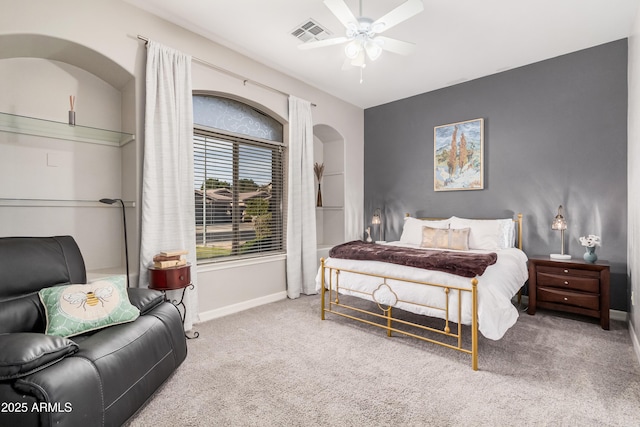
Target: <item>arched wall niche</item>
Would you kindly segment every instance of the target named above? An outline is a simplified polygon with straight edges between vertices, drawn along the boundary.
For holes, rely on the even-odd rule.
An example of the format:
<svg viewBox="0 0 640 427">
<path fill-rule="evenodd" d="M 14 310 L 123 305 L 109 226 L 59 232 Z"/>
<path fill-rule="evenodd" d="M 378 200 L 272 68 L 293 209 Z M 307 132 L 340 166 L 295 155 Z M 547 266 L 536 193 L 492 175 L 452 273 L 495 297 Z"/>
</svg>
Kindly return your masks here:
<svg viewBox="0 0 640 427">
<path fill-rule="evenodd" d="M 40 34 L 19 33 L 0 35 L 0 61 L 9 60 L 5 62 L 2 86 L 13 85 L 9 87 L 13 99 L 5 95 L 0 105 L 2 112 L 56 121 L 67 121 L 66 112 L 69 108 L 69 96 L 76 95 L 77 124 L 117 131 L 136 133 L 136 98 L 135 77 L 117 62 L 101 53 L 77 42 Z M 25 75 L 15 73 L 15 62 L 25 61 Z M 32 64 L 42 60 L 43 70 L 38 72 Z M 66 92 L 60 93 L 64 87 Z"/>
<path fill-rule="evenodd" d="M 324 172 L 321 183 L 322 206 L 316 208 L 317 239 L 319 257 L 328 255 L 328 249 L 337 244 L 345 241 L 345 148 L 344 137 L 333 127 L 323 124 L 318 124 L 313 127 L 314 143 L 314 161 L 324 164 Z M 316 198 L 318 189 L 316 181 Z"/>
<path fill-rule="evenodd" d="M 68 40 L 36 34 L 5 34 L 0 36 L 0 59 L 24 57 L 47 59 L 63 62 L 85 70 L 98 77 L 117 89 L 121 90 L 135 77 L 114 61 L 100 53 L 83 45 Z"/>
<path fill-rule="evenodd" d="M 70 96 L 76 96 L 76 124 L 78 128 L 89 127 L 132 133 L 136 133 L 136 78 L 113 60 L 101 53 L 76 42 L 37 34 L 2 34 L 0 40 L 0 112 L 36 119 L 29 123 L 58 122 L 53 126 L 46 125 L 40 133 L 2 131 L 0 135 L 0 180 L 6 183 L 0 192 L 0 236 L 25 235 L 72 235 L 80 246 L 90 278 L 97 274 L 119 274 L 124 272 L 125 256 L 122 228 L 123 224 L 120 209 L 97 202 L 103 198 L 119 198 L 125 201 L 126 206 L 129 259 L 133 275 L 137 270 L 139 207 L 138 200 L 140 166 L 138 137 L 118 143 L 102 139 L 104 133 L 92 141 L 65 137 L 70 133 L 60 130 L 67 125 Z"/>
</svg>

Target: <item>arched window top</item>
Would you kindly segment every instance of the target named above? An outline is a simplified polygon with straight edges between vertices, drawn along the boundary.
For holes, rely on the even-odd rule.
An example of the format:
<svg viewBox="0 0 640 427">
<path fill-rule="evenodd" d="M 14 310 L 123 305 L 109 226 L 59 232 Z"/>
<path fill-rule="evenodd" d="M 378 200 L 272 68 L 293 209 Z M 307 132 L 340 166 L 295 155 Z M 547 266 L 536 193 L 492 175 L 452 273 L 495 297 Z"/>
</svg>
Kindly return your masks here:
<svg viewBox="0 0 640 427">
<path fill-rule="evenodd" d="M 231 132 L 271 141 L 283 142 L 283 125 L 271 117 L 242 102 L 222 97 L 207 95 L 193 95 L 193 104 L 194 124 Z"/>
</svg>

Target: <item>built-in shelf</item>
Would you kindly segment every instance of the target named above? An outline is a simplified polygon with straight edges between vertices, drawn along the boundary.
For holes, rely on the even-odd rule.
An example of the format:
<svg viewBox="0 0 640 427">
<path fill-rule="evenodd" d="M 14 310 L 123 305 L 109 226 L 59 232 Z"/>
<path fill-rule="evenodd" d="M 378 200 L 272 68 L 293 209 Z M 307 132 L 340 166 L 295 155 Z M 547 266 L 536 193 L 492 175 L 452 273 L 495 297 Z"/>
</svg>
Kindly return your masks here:
<svg viewBox="0 0 640 427">
<path fill-rule="evenodd" d="M 66 123 L 17 115 L 6 113 L 0 113 L 0 131 L 21 134 L 31 135 L 88 143 L 120 147 L 136 139 L 133 134 L 78 125 L 73 126 Z"/>
<path fill-rule="evenodd" d="M 121 208 L 120 204 L 108 205 L 101 203 L 97 200 L 65 200 L 43 199 L 24 199 L 0 198 L 0 206 L 15 207 L 110 207 L 108 208 L 114 207 Z M 135 207 L 135 202 L 131 201 L 124 201 L 124 207 Z"/>
<path fill-rule="evenodd" d="M 126 277 L 126 267 L 122 266 L 123 267 L 116 267 L 97 269 L 87 270 L 86 275 L 87 273 L 87 282 L 90 282 L 114 276 L 119 276 L 121 275 Z"/>
</svg>

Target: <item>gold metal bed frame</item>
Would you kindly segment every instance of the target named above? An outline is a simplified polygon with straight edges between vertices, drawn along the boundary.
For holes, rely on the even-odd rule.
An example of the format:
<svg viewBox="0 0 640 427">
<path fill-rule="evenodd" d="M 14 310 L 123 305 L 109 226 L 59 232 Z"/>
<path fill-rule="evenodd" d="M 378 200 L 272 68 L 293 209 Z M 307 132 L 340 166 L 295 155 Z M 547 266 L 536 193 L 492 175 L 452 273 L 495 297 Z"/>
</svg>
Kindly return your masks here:
<svg viewBox="0 0 640 427">
<path fill-rule="evenodd" d="M 331 313 L 387 330 L 387 336 L 391 337 L 394 332 L 439 345 L 471 355 L 473 370 L 478 370 L 478 333 L 477 278 L 471 278 L 471 288 L 463 288 L 432 283 L 405 279 L 325 266 L 325 259 L 321 257 L 321 319 L 325 321 L 325 313 Z M 385 308 L 376 300 L 373 294 L 383 286 L 387 286 L 396 297 L 396 301 L 443 311 L 445 314 L 444 327 L 440 329 L 419 324 L 393 317 L 392 305 Z M 443 289 L 445 296 L 445 302 L 444 307 L 429 306 L 399 299 L 387 281 L 395 280 Z M 450 323 L 455 323 L 449 320 L 449 299 L 452 292 L 457 294 L 457 320 L 462 319 L 462 293 L 467 292 L 471 294 L 472 307 L 471 320 L 471 348 L 464 348 L 462 341 L 462 327 L 458 322 L 454 333 L 451 329 Z M 340 272 L 345 272 L 379 278 L 384 281 L 371 293 L 353 290 L 340 285 Z M 339 288 L 366 295 L 369 295 L 380 310 L 382 314 L 340 303 Z M 394 326 L 393 322 L 446 337 L 457 344 L 452 344 L 399 329 Z M 373 316 L 384 321 L 384 324 L 362 318 L 336 310 L 336 308 L 344 309 L 363 314 Z M 522 214 L 518 214 L 514 221 L 517 225 L 517 247 L 522 250 Z M 326 269 L 329 274 L 329 290 L 325 286 Z M 326 299 L 328 293 L 328 308 Z M 520 291 L 517 298 L 520 299 Z"/>
</svg>

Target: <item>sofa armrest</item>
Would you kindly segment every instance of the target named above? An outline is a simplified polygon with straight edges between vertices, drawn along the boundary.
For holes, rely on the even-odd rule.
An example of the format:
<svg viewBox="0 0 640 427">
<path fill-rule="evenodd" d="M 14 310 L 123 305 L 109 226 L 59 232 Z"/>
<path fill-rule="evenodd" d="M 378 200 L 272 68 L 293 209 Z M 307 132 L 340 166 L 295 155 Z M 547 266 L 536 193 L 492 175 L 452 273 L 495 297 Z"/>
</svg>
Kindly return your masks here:
<svg viewBox="0 0 640 427">
<path fill-rule="evenodd" d="M 31 374 L 54 364 L 65 357 L 78 351 L 78 346 L 72 341 L 66 338 L 38 333 L 21 332 L 19 333 L 0 334 L 0 350 L 0 380 L 15 379 Z"/>
<path fill-rule="evenodd" d="M 161 292 L 156 290 L 141 288 L 128 288 L 127 290 L 130 302 L 134 306 L 139 309 L 141 315 L 143 315 L 150 311 L 165 301 L 165 295 Z"/>
</svg>

